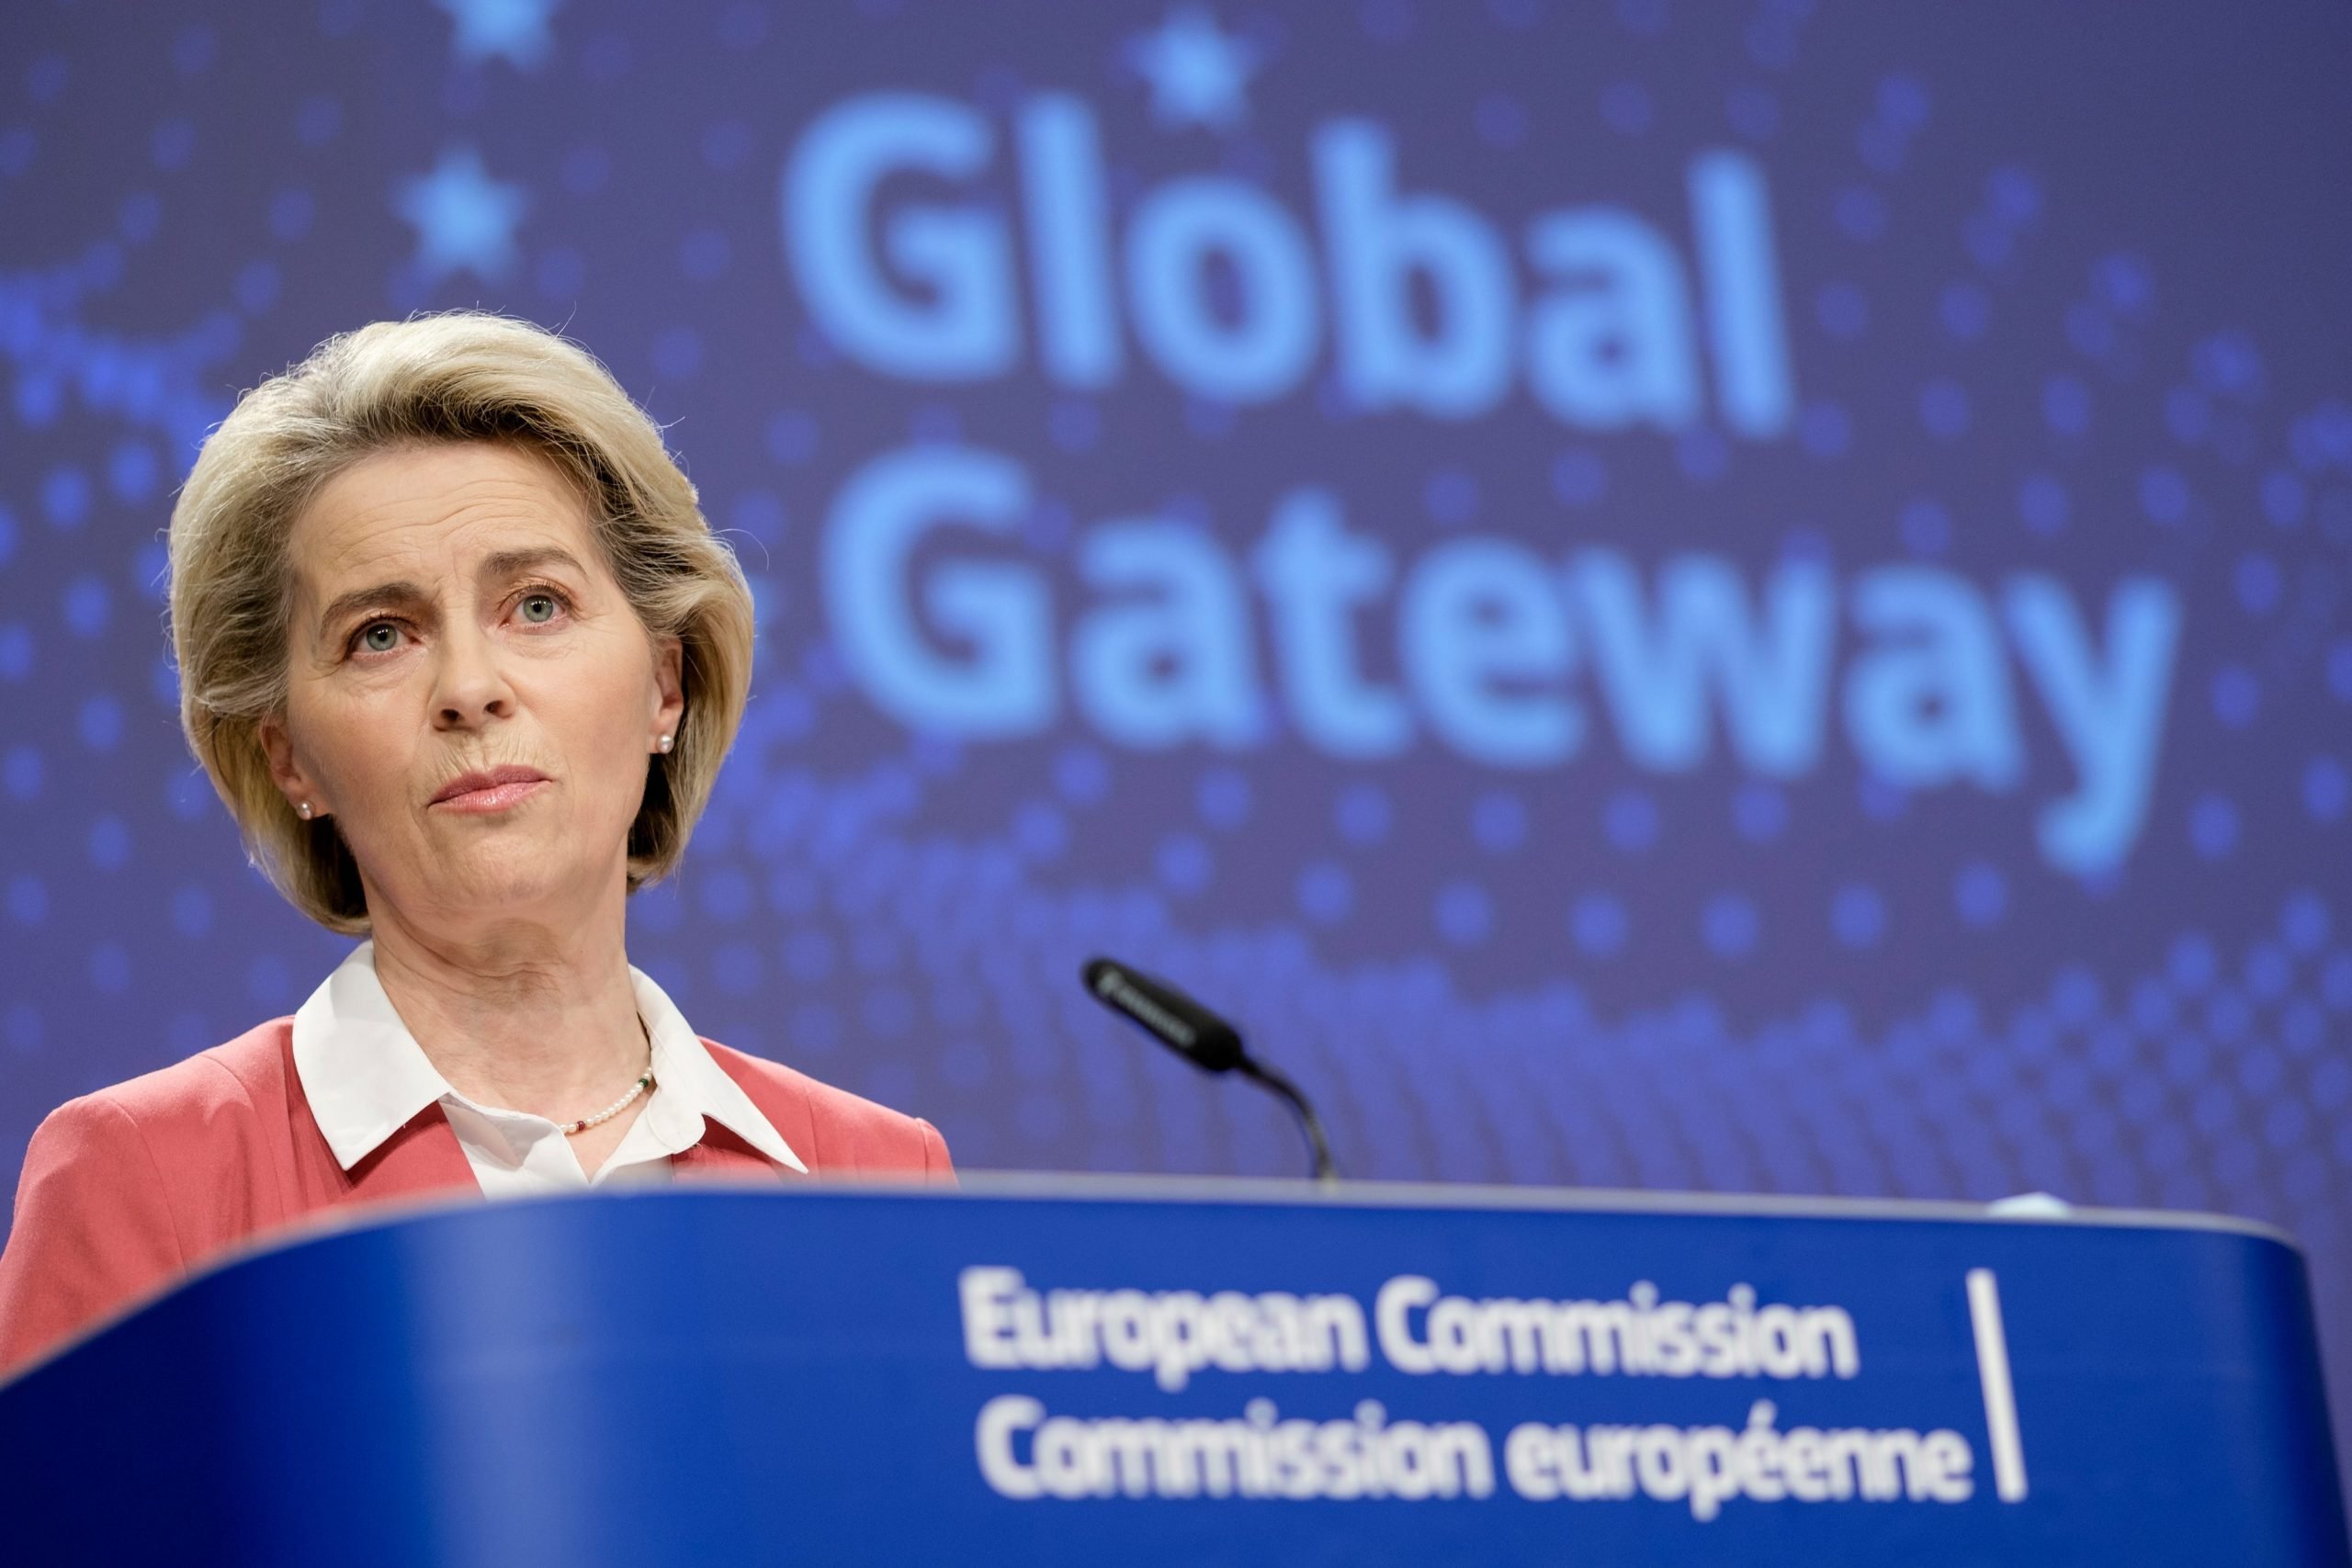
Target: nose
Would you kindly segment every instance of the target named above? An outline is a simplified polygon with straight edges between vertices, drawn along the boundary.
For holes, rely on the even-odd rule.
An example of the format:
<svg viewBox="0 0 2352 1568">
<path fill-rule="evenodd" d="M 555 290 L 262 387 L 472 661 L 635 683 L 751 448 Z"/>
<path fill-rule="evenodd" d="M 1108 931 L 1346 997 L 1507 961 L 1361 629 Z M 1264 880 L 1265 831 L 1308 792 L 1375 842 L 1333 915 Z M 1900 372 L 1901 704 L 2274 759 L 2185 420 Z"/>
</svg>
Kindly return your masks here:
<svg viewBox="0 0 2352 1568">
<path fill-rule="evenodd" d="M 446 731 L 462 731 L 479 728 L 491 720 L 508 718 L 514 716 L 514 695 L 492 645 L 477 631 L 460 627 L 441 639 L 433 703 L 435 728 Z"/>
</svg>

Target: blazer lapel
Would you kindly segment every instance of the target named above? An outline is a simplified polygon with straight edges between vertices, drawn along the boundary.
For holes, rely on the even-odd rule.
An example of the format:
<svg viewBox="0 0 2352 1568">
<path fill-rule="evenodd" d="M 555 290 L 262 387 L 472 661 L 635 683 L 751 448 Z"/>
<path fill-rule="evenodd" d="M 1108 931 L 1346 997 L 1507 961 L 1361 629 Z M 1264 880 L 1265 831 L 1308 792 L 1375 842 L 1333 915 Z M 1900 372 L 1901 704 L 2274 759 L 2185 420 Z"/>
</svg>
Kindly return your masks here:
<svg viewBox="0 0 2352 1568">
<path fill-rule="evenodd" d="M 802 1179 L 800 1174 L 769 1159 L 718 1122 L 705 1118 L 703 1139 L 672 1156 L 674 1176 L 681 1180 L 713 1179 L 744 1181 L 764 1178 L 783 1182 Z"/>
<path fill-rule="evenodd" d="M 436 1102 L 420 1112 L 347 1173 L 349 1187 L 341 1202 L 359 1202 L 455 1190 L 480 1194 L 480 1186 L 441 1106 Z"/>
<path fill-rule="evenodd" d="M 710 1059 L 734 1081 L 787 1145 L 806 1165 L 808 1179 L 826 1169 L 826 1150 L 820 1144 L 807 1093 L 761 1076 L 752 1059 L 706 1038 L 701 1041 Z M 801 1178 L 803 1174 L 777 1165 L 779 1175 L 787 1179 Z M 707 1129 L 713 1134 L 725 1134 L 725 1129 L 707 1120 Z"/>
</svg>

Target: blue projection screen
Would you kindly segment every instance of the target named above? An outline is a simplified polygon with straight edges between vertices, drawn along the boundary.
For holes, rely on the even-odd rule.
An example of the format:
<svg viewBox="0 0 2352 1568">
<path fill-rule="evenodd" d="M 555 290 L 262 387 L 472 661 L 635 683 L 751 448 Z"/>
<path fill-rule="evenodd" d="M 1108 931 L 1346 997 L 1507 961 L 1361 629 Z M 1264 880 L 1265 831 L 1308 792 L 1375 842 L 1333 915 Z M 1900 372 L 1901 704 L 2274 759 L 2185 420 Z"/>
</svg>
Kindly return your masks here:
<svg viewBox="0 0 2352 1568">
<path fill-rule="evenodd" d="M 2352 1391 L 2352 11 L 2334 0 L 2103 5 L 970 3 L 627 6 L 596 0 L 14 7 L 0 79 L 0 794 L 14 827 L 0 855 L 0 1153 L 8 1168 L 51 1106 L 291 1011 L 340 953 L 245 868 L 232 826 L 181 746 L 162 630 L 164 523 L 198 440 L 243 387 L 364 321 L 477 303 L 562 327 L 654 412 L 753 580 L 763 616 L 755 699 L 683 876 L 636 901 L 632 949 L 705 1032 L 936 1120 L 969 1167 L 1291 1173 L 1304 1157 L 1276 1109 L 1194 1078 L 1095 1011 L 1075 973 L 1099 949 L 1171 975 L 1232 1015 L 1323 1104 L 1346 1170 L 1391 1178 L 1988 1199 L 2033 1189 L 2096 1203 L 2222 1210 L 2281 1224 L 2309 1248 L 2344 1406 Z"/>
</svg>

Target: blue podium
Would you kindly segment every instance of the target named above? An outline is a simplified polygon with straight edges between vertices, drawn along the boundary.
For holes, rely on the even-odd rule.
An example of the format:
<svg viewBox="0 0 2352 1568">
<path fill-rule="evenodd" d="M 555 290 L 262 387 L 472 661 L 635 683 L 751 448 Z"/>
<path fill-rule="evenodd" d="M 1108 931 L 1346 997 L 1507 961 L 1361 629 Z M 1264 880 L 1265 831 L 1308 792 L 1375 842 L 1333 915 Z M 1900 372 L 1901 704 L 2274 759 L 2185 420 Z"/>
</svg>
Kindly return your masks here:
<svg viewBox="0 0 2352 1568">
<path fill-rule="evenodd" d="M 0 1387 L 0 1477 L 7 1561 L 273 1564 L 1099 1563 L 2347 1563 L 2346 1545 L 2301 1258 L 2277 1235 L 2227 1221 L 2087 1212 L 2006 1220 L 1969 1207 L 1479 1190 L 973 1178 L 963 1190 L 705 1189 L 413 1211 L 269 1246 L 216 1269 Z"/>
</svg>

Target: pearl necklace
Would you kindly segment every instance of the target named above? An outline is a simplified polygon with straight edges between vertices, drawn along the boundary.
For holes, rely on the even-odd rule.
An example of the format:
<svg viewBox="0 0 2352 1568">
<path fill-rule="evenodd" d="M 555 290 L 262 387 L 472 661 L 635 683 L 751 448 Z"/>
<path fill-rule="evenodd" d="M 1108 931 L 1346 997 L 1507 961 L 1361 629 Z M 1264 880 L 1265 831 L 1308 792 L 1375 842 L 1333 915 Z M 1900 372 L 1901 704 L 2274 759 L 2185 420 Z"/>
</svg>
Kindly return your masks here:
<svg viewBox="0 0 2352 1568">
<path fill-rule="evenodd" d="M 650 1035 L 640 1016 L 640 1030 L 646 1039 L 649 1055 L 648 1066 L 627 1093 L 605 1109 L 590 1116 L 561 1126 L 566 1137 L 576 1135 L 608 1121 L 626 1109 L 654 1084 Z"/>
</svg>

